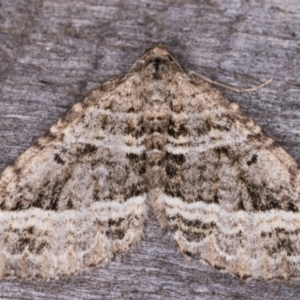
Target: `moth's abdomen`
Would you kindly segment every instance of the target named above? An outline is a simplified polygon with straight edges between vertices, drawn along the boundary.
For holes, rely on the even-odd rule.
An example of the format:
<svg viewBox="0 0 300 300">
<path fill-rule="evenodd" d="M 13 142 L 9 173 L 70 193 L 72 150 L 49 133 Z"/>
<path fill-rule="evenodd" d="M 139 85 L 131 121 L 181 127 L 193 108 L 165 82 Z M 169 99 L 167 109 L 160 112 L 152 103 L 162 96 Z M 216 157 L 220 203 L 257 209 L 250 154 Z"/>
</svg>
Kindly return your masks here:
<svg viewBox="0 0 300 300">
<path fill-rule="evenodd" d="M 146 179 L 149 189 L 161 188 L 163 186 L 165 179 L 165 174 L 164 170 L 165 162 L 165 156 L 166 154 L 165 147 L 167 140 L 166 136 L 167 132 L 168 121 L 170 117 L 168 110 L 164 105 L 160 106 L 156 104 L 152 109 L 152 111 L 146 111 L 144 118 L 145 125 L 146 131 L 145 141 L 146 153 Z"/>
</svg>

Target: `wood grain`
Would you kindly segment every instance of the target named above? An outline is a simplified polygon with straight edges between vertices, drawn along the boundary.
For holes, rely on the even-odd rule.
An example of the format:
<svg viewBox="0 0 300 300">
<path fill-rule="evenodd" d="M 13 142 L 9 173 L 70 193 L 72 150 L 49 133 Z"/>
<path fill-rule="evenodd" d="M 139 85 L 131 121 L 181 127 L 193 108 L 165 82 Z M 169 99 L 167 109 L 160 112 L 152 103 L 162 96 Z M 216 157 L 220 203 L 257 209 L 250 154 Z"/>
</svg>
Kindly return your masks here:
<svg viewBox="0 0 300 300">
<path fill-rule="evenodd" d="M 299 145 L 300 141 L 300 87 L 298 75 L 300 67 L 300 5 L 298 0 L 282 0 L 245 1 L 241 0 L 181 1 L 127 0 L 123 1 L 69 0 L 0 0 L 0 171 L 10 164 L 76 102 L 81 99 L 92 89 L 115 75 L 126 72 L 143 51 L 161 42 L 177 57 L 186 70 L 193 70 L 218 81 L 242 87 L 255 85 L 274 77 L 274 83 L 254 93 L 238 94 L 227 90 L 223 90 L 228 97 L 238 103 L 262 128 L 270 136 L 300 163 Z M 0 299 L 300 299 L 300 282 L 286 282 L 242 281 L 214 270 L 194 260 L 190 263 L 185 262 L 177 250 L 170 236 L 159 228 L 153 217 L 148 224 L 141 247 L 116 261 L 66 280 L 43 282 L 0 281 Z"/>
</svg>

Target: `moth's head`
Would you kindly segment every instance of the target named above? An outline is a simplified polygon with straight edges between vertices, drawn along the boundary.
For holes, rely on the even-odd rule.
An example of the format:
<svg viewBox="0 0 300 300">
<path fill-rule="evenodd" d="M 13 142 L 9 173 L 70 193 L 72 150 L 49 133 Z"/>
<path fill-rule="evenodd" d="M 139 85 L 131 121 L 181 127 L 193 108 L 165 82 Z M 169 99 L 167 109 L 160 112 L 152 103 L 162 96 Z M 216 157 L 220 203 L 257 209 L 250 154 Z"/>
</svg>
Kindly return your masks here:
<svg viewBox="0 0 300 300">
<path fill-rule="evenodd" d="M 149 79 L 158 80 L 170 77 L 172 73 L 179 72 L 183 72 L 182 68 L 177 61 L 169 51 L 161 44 L 153 48 L 146 51 L 141 58 L 137 60 L 130 70 L 132 72 L 141 72 L 142 76 Z"/>
</svg>

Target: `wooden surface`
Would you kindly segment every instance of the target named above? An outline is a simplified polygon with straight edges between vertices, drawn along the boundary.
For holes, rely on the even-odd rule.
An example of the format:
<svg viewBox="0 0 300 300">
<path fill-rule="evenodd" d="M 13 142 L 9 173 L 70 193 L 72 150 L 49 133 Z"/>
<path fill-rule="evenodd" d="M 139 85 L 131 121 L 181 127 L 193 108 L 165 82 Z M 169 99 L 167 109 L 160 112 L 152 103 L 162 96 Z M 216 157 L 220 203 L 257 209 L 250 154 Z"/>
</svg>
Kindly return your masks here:
<svg viewBox="0 0 300 300">
<path fill-rule="evenodd" d="M 82 99 L 90 90 L 117 74 L 126 72 L 144 50 L 161 42 L 178 58 L 184 68 L 196 71 L 219 81 L 240 86 L 252 86 L 274 77 L 274 83 L 254 93 L 238 94 L 227 90 L 223 90 L 228 97 L 236 102 L 275 140 L 300 163 L 300 81 L 299 77 L 300 63 L 300 2 L 296 0 L 248 0 L 165 1 L 143 0 L 112 1 L 80 0 L 0 0 L 0 172 L 13 161 L 77 101 Z M 300 299 L 300 282 L 286 282 L 242 281 L 227 274 L 223 274 L 199 263 L 196 259 L 191 263 L 186 263 L 177 250 L 170 236 L 159 228 L 155 220 L 150 218 L 141 247 L 116 261 L 66 280 L 43 282 L 0 281 L 0 299 L 230 299 Z"/>
</svg>

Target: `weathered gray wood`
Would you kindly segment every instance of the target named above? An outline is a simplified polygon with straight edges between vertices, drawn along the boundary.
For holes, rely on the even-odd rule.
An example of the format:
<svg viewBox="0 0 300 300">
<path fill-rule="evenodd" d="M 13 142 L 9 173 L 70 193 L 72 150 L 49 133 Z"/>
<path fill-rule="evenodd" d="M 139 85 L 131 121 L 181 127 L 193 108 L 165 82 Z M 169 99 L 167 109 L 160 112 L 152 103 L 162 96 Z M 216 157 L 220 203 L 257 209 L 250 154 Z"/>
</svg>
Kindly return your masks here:
<svg viewBox="0 0 300 300">
<path fill-rule="evenodd" d="M 216 80 L 241 86 L 251 86 L 273 77 L 275 82 L 260 91 L 247 94 L 239 94 L 224 90 L 228 97 L 238 103 L 263 129 L 300 163 L 299 145 L 300 141 L 300 87 L 298 74 L 300 67 L 300 5 L 298 0 L 266 0 L 262 1 L 248 0 L 175 1 L 133 0 L 122 1 L 70 0 L 0 0 L 0 86 L 0 171 L 15 160 L 36 138 L 42 134 L 74 103 L 84 97 L 89 91 L 114 75 L 127 71 L 131 65 L 145 49 L 162 42 L 178 57 L 183 67 L 202 73 Z M 44 282 L 0 282 L 0 299 L 254 299 L 300 299 L 300 283 L 251 281 L 245 282 L 221 273 L 201 264 L 195 260 L 191 264 L 186 263 L 178 252 L 171 238 L 163 232 L 152 218 L 148 224 L 141 248 L 123 257 L 120 262 L 113 262 L 67 280 Z"/>
</svg>

